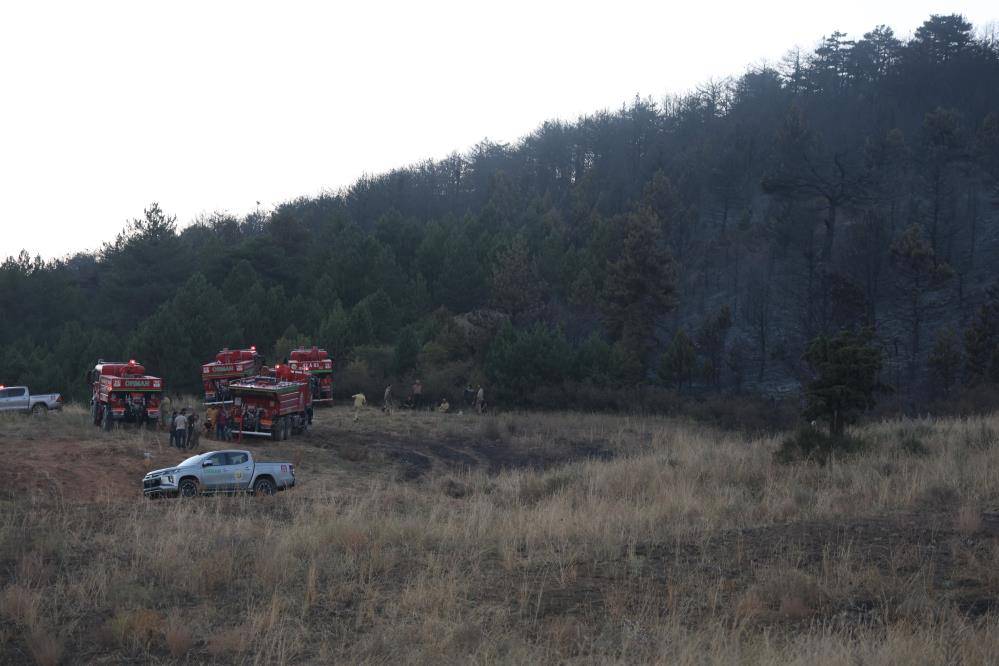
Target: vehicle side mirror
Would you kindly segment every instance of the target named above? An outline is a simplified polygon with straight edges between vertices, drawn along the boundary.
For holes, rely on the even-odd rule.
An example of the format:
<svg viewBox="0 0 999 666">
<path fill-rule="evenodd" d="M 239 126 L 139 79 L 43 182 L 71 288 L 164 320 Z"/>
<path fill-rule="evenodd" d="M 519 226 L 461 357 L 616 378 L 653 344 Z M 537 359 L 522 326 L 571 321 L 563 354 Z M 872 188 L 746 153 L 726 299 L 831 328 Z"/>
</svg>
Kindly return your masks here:
<svg viewBox="0 0 999 666">
<path fill-rule="evenodd" d="M 203 461 L 202 465 L 203 467 L 214 466 L 214 462 L 210 460 L 205 460 L 207 461 Z"/>
</svg>

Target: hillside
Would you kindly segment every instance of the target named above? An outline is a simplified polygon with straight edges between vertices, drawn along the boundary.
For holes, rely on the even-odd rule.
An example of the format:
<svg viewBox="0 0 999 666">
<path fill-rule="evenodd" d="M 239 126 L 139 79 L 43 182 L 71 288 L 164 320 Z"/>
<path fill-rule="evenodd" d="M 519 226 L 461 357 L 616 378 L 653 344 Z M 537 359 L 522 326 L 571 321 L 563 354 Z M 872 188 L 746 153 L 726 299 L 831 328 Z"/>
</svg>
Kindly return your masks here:
<svg viewBox="0 0 999 666">
<path fill-rule="evenodd" d="M 867 447 L 830 465 L 779 465 L 772 455 L 780 438 L 749 436 L 657 417 L 515 412 L 499 417 L 367 410 L 356 423 L 346 407 L 319 411 L 315 428 L 290 442 L 249 442 L 257 457 L 295 461 L 299 485 L 274 497 L 205 497 L 188 500 L 142 500 L 138 484 L 145 469 L 176 463 L 187 454 L 166 447 L 167 433 L 123 429 L 103 433 L 77 407 L 39 419 L 5 415 L 0 420 L 0 445 L 18 452 L 0 496 L 0 663 L 150 663 L 485 662 L 854 663 L 990 663 L 995 656 L 997 536 L 979 516 L 999 499 L 999 422 L 996 418 L 900 420 L 857 428 Z"/>
<path fill-rule="evenodd" d="M 956 16 L 933 16 L 906 41 L 883 25 L 855 40 L 835 31 L 811 53 L 792 52 L 786 59 L 660 102 L 644 99 L 568 122 L 547 122 L 513 146 L 484 141 L 468 152 L 363 179 L 344 191 L 288 202 L 269 212 L 240 219 L 220 213 L 183 228 L 155 204 L 99 251 L 46 263 L 22 254 L 0 266 L 0 379 L 81 396 L 85 369 L 98 357 L 137 357 L 176 391 L 197 388 L 197 366 L 220 348 L 255 344 L 278 360 L 295 344 L 325 345 L 336 357 L 341 395 L 422 376 L 433 394 L 455 396 L 467 382 L 484 382 L 495 399 L 506 404 L 616 406 L 622 389 L 652 385 L 692 394 L 750 392 L 771 396 L 793 393 L 809 372 L 800 359 L 809 339 L 845 328 L 872 327 L 883 350 L 885 381 L 895 388 L 893 403 L 903 410 L 958 396 L 963 387 L 999 382 L 999 293 L 990 293 L 999 263 L 999 44 Z"/>
</svg>

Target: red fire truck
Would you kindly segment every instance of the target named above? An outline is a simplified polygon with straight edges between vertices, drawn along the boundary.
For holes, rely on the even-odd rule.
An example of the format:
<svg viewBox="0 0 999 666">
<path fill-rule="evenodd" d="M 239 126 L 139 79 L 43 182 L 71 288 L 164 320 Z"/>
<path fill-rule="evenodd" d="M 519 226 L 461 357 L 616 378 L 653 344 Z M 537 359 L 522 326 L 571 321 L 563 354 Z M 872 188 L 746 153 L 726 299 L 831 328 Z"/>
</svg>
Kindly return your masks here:
<svg viewBox="0 0 999 666">
<path fill-rule="evenodd" d="M 301 348 L 293 350 L 290 354 L 288 364 L 292 369 L 307 372 L 312 376 L 312 383 L 313 403 L 320 404 L 332 402 L 332 381 L 333 363 L 327 351 L 314 346 L 310 349 Z"/>
<path fill-rule="evenodd" d="M 107 362 L 99 359 L 93 370 L 88 373 L 88 379 L 92 387 L 91 412 L 94 423 L 109 431 L 115 422 L 128 422 L 154 426 L 160 419 L 160 404 L 163 388 L 162 379 L 145 374 L 145 367 L 133 360 L 122 362 Z"/>
<path fill-rule="evenodd" d="M 254 376 L 261 373 L 263 362 L 263 357 L 257 353 L 255 345 L 247 349 L 230 350 L 226 347 L 218 353 L 215 360 L 202 365 L 202 377 L 205 396 L 204 405 L 214 405 L 231 403 L 232 399 L 229 393 L 228 387 L 231 381 Z"/>
<path fill-rule="evenodd" d="M 228 411 L 234 434 L 238 436 L 266 436 L 278 441 L 286 439 L 293 433 L 305 432 L 312 420 L 312 398 L 309 375 L 281 365 L 274 367 L 271 375 L 259 375 L 230 382 L 228 387 L 234 402 Z"/>
</svg>

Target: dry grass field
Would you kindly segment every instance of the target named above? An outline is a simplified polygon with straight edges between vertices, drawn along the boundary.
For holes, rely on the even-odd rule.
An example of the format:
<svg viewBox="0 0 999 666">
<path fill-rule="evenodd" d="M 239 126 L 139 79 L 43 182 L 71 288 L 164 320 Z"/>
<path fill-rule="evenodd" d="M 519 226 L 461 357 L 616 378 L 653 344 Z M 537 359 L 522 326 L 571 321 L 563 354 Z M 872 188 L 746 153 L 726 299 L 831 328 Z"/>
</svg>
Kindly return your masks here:
<svg viewBox="0 0 999 666">
<path fill-rule="evenodd" d="M 999 503 L 999 417 L 872 424 L 854 431 L 868 443 L 863 452 L 825 466 L 776 464 L 772 456 L 782 437 L 747 437 L 694 424 L 652 417 L 519 413 L 494 416 L 366 411 L 356 423 L 346 407 L 321 410 L 313 431 L 283 443 L 251 442 L 246 446 L 262 458 L 295 461 L 300 486 L 271 498 L 231 497 L 146 501 L 138 488 L 142 472 L 180 461 L 163 434 L 125 430 L 103 433 L 89 425 L 82 410 L 73 407 L 44 419 L 0 418 L 4 465 L 0 490 L 0 663 L 476 663 L 489 662 L 842 663 L 990 663 L 999 655 L 999 538 L 983 527 L 979 512 Z"/>
</svg>

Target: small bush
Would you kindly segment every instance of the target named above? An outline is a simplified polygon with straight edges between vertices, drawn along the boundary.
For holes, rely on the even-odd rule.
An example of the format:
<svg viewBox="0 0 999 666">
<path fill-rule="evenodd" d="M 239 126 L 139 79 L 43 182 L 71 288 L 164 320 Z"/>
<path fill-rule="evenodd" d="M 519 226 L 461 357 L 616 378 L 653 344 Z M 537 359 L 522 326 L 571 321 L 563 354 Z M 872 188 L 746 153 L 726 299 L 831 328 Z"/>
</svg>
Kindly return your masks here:
<svg viewBox="0 0 999 666">
<path fill-rule="evenodd" d="M 970 449 L 982 451 L 987 450 L 993 446 L 999 438 L 993 429 L 983 422 L 974 427 L 970 426 L 964 433 L 964 445 Z"/>
<path fill-rule="evenodd" d="M 452 479 L 447 479 L 443 485 L 443 490 L 446 495 L 453 498 L 458 499 L 464 498 L 472 494 L 472 489 L 468 484 Z"/>
<path fill-rule="evenodd" d="M 0 617 L 8 620 L 18 625 L 31 629 L 37 624 L 41 599 L 38 593 L 23 585 L 14 584 L 7 587 L 0 596 Z"/>
<path fill-rule="evenodd" d="M 112 636 L 121 646 L 128 648 L 139 648 L 148 650 L 150 647 L 163 632 L 164 619 L 161 614 L 150 609 L 138 609 L 130 611 L 119 612 L 111 619 L 109 628 Z"/>
<path fill-rule="evenodd" d="M 362 462 L 368 460 L 369 456 L 369 450 L 364 446 L 352 444 L 346 444 L 339 449 L 340 456 L 346 460 L 353 462 Z"/>
<path fill-rule="evenodd" d="M 563 491 L 578 479 L 578 471 L 570 469 L 571 470 L 560 470 L 543 476 L 531 475 L 524 477 L 518 494 L 519 499 L 525 503 L 532 504 L 554 496 Z"/>
<path fill-rule="evenodd" d="M 901 440 L 898 447 L 901 451 L 914 456 L 924 456 L 929 453 L 929 449 L 919 438 L 914 435 L 909 435 Z"/>
<path fill-rule="evenodd" d="M 965 505 L 960 508 L 955 519 L 955 528 L 962 534 L 967 536 L 977 533 L 982 527 L 981 511 L 973 505 Z"/>
<path fill-rule="evenodd" d="M 57 666 L 63 658 L 64 648 L 64 638 L 50 630 L 39 628 L 29 633 L 26 640 L 28 651 L 35 663 L 41 666 Z"/>
<path fill-rule="evenodd" d="M 482 436 L 487 439 L 495 441 L 500 440 L 504 437 L 498 421 L 494 418 L 487 418 L 482 425 Z"/>
<path fill-rule="evenodd" d="M 194 644 L 194 640 L 191 632 L 188 627 L 176 620 L 172 620 L 168 625 L 165 631 L 165 642 L 171 656 L 178 659 L 183 657 L 190 651 Z"/>
<path fill-rule="evenodd" d="M 798 430 L 789 438 L 784 440 L 779 448 L 775 453 L 775 457 L 778 462 L 785 464 L 796 462 L 815 462 L 824 466 L 833 456 L 850 454 L 860 450 L 864 444 L 863 440 L 847 435 L 835 437 L 812 427 L 806 427 Z"/>
<path fill-rule="evenodd" d="M 828 601 L 827 595 L 820 587 L 815 577 L 802 570 L 762 570 L 760 580 L 749 588 L 738 600 L 734 609 L 736 618 L 742 621 L 756 622 L 761 621 L 784 621 L 797 622 L 815 615 Z"/>
<path fill-rule="evenodd" d="M 939 482 L 929 486 L 919 494 L 916 501 L 918 505 L 927 508 L 938 509 L 950 507 L 954 506 L 959 500 L 959 493 L 951 486 L 943 482 Z"/>
<path fill-rule="evenodd" d="M 210 637 L 207 643 L 207 650 L 210 655 L 217 658 L 225 657 L 230 658 L 241 653 L 245 646 L 245 638 L 240 628 L 225 629 Z"/>
</svg>

